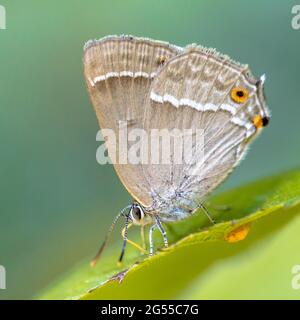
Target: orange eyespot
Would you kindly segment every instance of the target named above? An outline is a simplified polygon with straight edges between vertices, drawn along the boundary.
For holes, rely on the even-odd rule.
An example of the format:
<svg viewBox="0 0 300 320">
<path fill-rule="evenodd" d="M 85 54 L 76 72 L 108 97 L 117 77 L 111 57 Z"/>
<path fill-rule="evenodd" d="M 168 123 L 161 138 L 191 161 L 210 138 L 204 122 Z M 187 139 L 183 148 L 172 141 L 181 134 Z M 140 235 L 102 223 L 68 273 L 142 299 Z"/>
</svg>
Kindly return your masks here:
<svg viewBox="0 0 300 320">
<path fill-rule="evenodd" d="M 231 90 L 231 97 L 234 102 L 238 103 L 242 103 L 246 102 L 249 96 L 249 93 L 247 89 L 239 87 L 236 87 Z"/>
<path fill-rule="evenodd" d="M 255 115 L 252 120 L 253 123 L 256 128 L 259 129 L 266 126 L 269 122 L 269 118 L 267 117 L 263 117 L 259 115 Z"/>
<path fill-rule="evenodd" d="M 258 129 L 263 127 L 262 118 L 260 115 L 257 115 L 253 117 L 252 121 L 255 127 Z"/>
<path fill-rule="evenodd" d="M 163 65 L 166 61 L 166 57 L 164 56 L 160 56 L 157 60 L 158 65 Z"/>
<path fill-rule="evenodd" d="M 233 243 L 238 242 L 245 239 L 249 232 L 250 228 L 250 224 L 248 223 L 247 223 L 233 230 L 227 234 L 225 236 L 225 240 L 230 243 Z"/>
</svg>

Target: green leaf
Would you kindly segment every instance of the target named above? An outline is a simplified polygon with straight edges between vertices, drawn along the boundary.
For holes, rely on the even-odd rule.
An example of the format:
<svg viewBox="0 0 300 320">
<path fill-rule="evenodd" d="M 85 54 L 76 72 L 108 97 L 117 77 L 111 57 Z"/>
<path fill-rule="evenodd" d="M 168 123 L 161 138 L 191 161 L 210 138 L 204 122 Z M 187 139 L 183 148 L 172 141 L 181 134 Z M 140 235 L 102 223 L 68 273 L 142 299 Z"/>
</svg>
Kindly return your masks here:
<svg viewBox="0 0 300 320">
<path fill-rule="evenodd" d="M 300 171 L 295 170 L 273 177 L 261 180 L 228 192 L 212 197 L 208 208 L 218 223 L 211 227 L 205 215 L 201 212 L 186 220 L 166 225 L 170 245 L 168 249 L 160 250 L 152 257 L 143 256 L 134 248 L 127 249 L 124 266 L 118 267 L 116 263 L 121 245 L 109 248 L 95 269 L 90 267 L 88 261 L 85 261 L 66 274 L 61 280 L 46 290 L 39 298 L 44 299 L 174 299 L 178 298 L 197 299 L 215 299 L 290 298 L 300 298 L 300 290 L 293 289 L 292 283 L 293 279 L 292 269 L 294 265 L 300 265 L 299 232 L 300 228 Z M 243 238 L 251 225 L 251 231 L 244 241 L 230 243 L 224 239 L 234 240 L 234 231 L 241 228 L 237 236 Z M 156 246 L 162 246 L 162 240 L 158 231 L 155 235 Z M 213 208 L 219 205 L 229 205 L 229 210 L 217 210 Z"/>
</svg>

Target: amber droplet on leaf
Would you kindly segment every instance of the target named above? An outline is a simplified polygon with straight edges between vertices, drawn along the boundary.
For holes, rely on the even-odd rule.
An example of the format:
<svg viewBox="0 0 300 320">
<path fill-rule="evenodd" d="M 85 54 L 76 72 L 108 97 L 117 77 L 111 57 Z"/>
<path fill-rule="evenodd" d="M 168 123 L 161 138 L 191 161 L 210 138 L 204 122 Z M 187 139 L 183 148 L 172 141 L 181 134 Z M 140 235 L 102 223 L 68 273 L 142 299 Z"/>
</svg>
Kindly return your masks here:
<svg viewBox="0 0 300 320">
<path fill-rule="evenodd" d="M 227 234 L 224 237 L 227 242 L 232 243 L 238 242 L 244 240 L 247 236 L 250 230 L 251 225 L 248 223 L 249 224 L 245 224 L 231 231 Z"/>
</svg>

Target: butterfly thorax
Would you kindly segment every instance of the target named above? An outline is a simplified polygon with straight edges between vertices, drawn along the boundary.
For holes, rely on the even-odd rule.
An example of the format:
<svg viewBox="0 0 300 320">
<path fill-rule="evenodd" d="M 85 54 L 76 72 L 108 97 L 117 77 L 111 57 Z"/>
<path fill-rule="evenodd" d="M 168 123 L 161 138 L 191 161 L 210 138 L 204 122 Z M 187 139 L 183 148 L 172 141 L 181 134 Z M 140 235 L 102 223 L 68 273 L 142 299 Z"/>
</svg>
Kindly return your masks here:
<svg viewBox="0 0 300 320">
<path fill-rule="evenodd" d="M 143 207 L 145 215 L 152 216 L 158 216 L 162 221 L 169 222 L 181 220 L 186 218 L 194 213 L 199 207 L 199 199 L 194 196 L 190 194 L 184 193 L 174 193 L 170 198 L 164 198 L 156 196 L 151 207 Z"/>
</svg>

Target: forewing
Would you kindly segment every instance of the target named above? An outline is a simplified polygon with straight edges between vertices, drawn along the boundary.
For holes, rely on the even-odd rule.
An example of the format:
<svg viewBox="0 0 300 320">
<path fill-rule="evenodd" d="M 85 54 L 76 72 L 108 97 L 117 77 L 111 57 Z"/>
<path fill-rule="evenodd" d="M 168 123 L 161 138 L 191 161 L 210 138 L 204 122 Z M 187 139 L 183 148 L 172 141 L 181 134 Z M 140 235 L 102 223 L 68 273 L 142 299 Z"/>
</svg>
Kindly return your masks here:
<svg viewBox="0 0 300 320">
<path fill-rule="evenodd" d="M 111 129 L 115 133 L 116 141 L 107 141 L 108 153 L 115 161 L 114 166 L 117 173 L 121 181 L 134 198 L 145 206 L 150 206 L 152 202 L 150 186 L 143 175 L 141 164 L 126 163 L 129 159 L 124 159 L 125 151 L 127 152 L 131 147 L 134 142 L 129 142 L 125 149 L 120 150 L 121 140 L 126 133 L 126 126 L 128 131 L 135 129 L 141 129 L 150 85 L 158 70 L 163 63 L 181 52 L 180 48 L 161 42 L 129 36 L 110 36 L 100 40 L 88 42 L 85 47 L 83 60 L 84 66 L 84 73 L 90 97 L 98 119 L 101 129 Z M 121 154 L 122 160 L 119 156 L 119 150 Z"/>
</svg>

